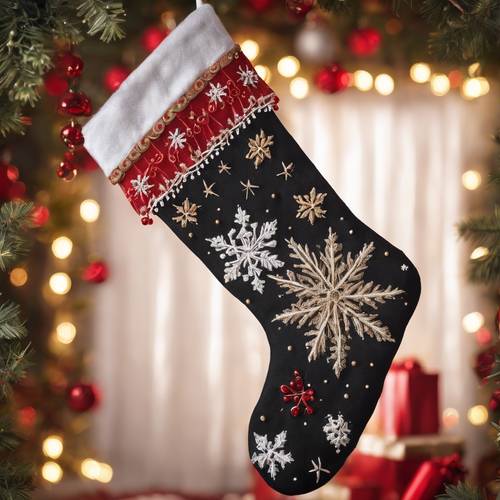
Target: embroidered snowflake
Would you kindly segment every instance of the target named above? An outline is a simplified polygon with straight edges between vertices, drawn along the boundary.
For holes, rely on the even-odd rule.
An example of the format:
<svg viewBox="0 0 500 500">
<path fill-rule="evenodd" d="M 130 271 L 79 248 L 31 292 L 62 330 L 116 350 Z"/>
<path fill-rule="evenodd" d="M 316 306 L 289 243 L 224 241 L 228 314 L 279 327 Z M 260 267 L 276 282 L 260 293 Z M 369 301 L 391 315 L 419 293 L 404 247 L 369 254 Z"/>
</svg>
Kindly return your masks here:
<svg viewBox="0 0 500 500">
<path fill-rule="evenodd" d="M 301 195 L 294 195 L 294 200 L 298 203 L 298 207 L 296 217 L 302 219 L 307 218 L 312 226 L 317 218 L 325 218 L 326 210 L 322 209 L 322 204 L 326 196 L 326 193 L 317 193 L 315 187 L 313 187 L 309 194 Z"/>
<path fill-rule="evenodd" d="M 349 436 L 351 431 L 349 428 L 348 422 L 346 421 L 340 412 L 335 420 L 331 415 L 327 415 L 328 422 L 323 427 L 323 432 L 325 433 L 327 441 L 334 446 L 337 454 L 341 452 L 340 448 L 348 445 L 350 441 L 350 437 Z"/>
<path fill-rule="evenodd" d="M 227 90 L 227 86 L 223 86 L 219 83 L 216 84 L 210 83 L 210 88 L 208 92 L 206 92 L 206 95 L 210 98 L 210 102 L 216 103 L 218 102 L 222 102 L 222 98 L 226 96 L 227 95 L 226 90 Z"/>
<path fill-rule="evenodd" d="M 253 464 L 257 464 L 263 470 L 267 464 L 267 471 L 273 480 L 275 479 L 279 471 L 279 465 L 283 469 L 285 469 L 286 464 L 292 463 L 294 460 L 290 452 L 286 453 L 284 449 L 286 442 L 287 431 L 283 431 L 276 435 L 273 441 L 268 440 L 267 435 L 262 436 L 256 433 L 254 435 L 257 451 L 253 453 L 251 460 Z"/>
<path fill-rule="evenodd" d="M 173 205 L 176 209 L 177 215 L 171 218 L 176 222 L 180 223 L 182 228 L 187 227 L 188 223 L 192 223 L 197 224 L 197 211 L 201 206 L 190 202 L 187 197 L 181 205 Z"/>
<path fill-rule="evenodd" d="M 250 223 L 250 216 L 238 206 L 234 222 L 240 226 L 239 230 L 233 228 L 228 232 L 227 239 L 222 235 L 206 239 L 220 254 L 221 259 L 230 258 L 225 263 L 224 279 L 226 283 L 237 280 L 240 276 L 245 283 L 252 279 L 251 283 L 254 291 L 263 293 L 265 281 L 259 277 L 263 270 L 272 270 L 282 267 L 284 263 L 278 260 L 278 256 L 270 253 L 268 249 L 276 247 L 276 240 L 270 239 L 277 232 L 277 219 L 270 222 L 264 222 L 258 231 L 258 223 Z"/>
<path fill-rule="evenodd" d="M 243 69 L 240 65 L 238 69 L 239 80 L 244 86 L 251 87 L 255 87 L 258 80 L 258 76 L 255 72 L 247 66 Z"/>
<path fill-rule="evenodd" d="M 180 132 L 179 128 L 176 128 L 175 131 L 169 133 L 168 138 L 170 141 L 170 146 L 177 150 L 178 149 L 183 149 L 185 144 L 187 140 L 184 132 Z"/>
<path fill-rule="evenodd" d="M 354 257 L 349 253 L 343 258 L 342 245 L 337 242 L 337 235 L 330 230 L 325 242 L 324 251 L 317 255 L 309 250 L 307 245 L 300 245 L 292 239 L 286 241 L 291 252 L 289 256 L 299 262 L 293 265 L 297 272 L 288 270 L 286 277 L 278 276 L 270 276 L 289 294 L 295 294 L 296 301 L 290 308 L 275 316 L 274 321 L 279 320 L 286 324 L 295 324 L 300 328 L 306 325 L 312 328 L 304 334 L 312 338 L 305 343 L 310 350 L 308 358 L 311 361 L 326 353 L 328 345 L 330 353 L 326 361 L 331 363 L 337 378 L 346 366 L 351 327 L 362 340 L 366 335 L 380 341 L 395 342 L 387 326 L 383 325 L 376 312 L 378 306 L 404 292 L 389 285 L 384 287 L 371 281 L 365 282 L 363 278 L 372 254 L 375 248 L 373 242 L 364 245 L 359 253 Z M 373 309 L 375 313 L 366 312 L 367 308 Z"/>
<path fill-rule="evenodd" d="M 149 191 L 152 187 L 154 186 L 148 183 L 149 179 L 149 175 L 144 175 L 141 177 L 139 173 L 136 178 L 131 180 L 131 184 L 134 190 L 134 197 L 138 196 L 142 197 L 143 196 L 147 196 Z"/>
<path fill-rule="evenodd" d="M 273 144 L 273 135 L 266 136 L 263 130 L 261 129 L 259 134 L 255 135 L 255 139 L 249 139 L 248 144 L 249 150 L 245 158 L 253 161 L 256 168 L 260 166 L 266 158 L 271 159 L 271 153 L 270 148 Z"/>
</svg>

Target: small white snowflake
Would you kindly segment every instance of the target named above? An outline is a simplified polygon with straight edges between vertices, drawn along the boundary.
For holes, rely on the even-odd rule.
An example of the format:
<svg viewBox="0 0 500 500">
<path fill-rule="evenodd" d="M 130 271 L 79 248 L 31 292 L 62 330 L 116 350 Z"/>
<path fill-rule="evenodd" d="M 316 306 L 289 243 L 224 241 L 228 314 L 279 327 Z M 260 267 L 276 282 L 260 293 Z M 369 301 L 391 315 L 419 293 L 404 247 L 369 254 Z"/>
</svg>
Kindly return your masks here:
<svg viewBox="0 0 500 500">
<path fill-rule="evenodd" d="M 238 69 L 239 80 L 244 86 L 251 87 L 255 87 L 258 80 L 258 76 L 255 72 L 247 66 L 243 69 L 240 65 Z"/>
<path fill-rule="evenodd" d="M 339 412 L 338 416 L 335 420 L 331 415 L 327 415 L 328 422 L 323 426 L 323 430 L 326 436 L 328 442 L 334 446 L 338 455 L 341 451 L 340 448 L 347 446 L 350 441 L 349 437 L 351 430 L 349 429 L 348 422 L 344 419 L 343 415 Z"/>
<path fill-rule="evenodd" d="M 267 471 L 273 480 L 275 479 L 279 471 L 279 465 L 283 470 L 287 464 L 293 462 L 294 460 L 290 452 L 286 453 L 283 448 L 286 443 L 286 431 L 283 431 L 276 435 L 273 442 L 267 439 L 267 434 L 263 436 L 256 433 L 254 435 L 257 451 L 253 453 L 251 460 L 253 464 L 257 463 L 260 468 L 264 469 L 266 465 L 268 466 Z"/>
<path fill-rule="evenodd" d="M 239 230 L 233 228 L 228 232 L 227 239 L 222 235 L 206 239 L 220 254 L 221 259 L 228 257 L 233 258 L 225 263 L 224 282 L 236 281 L 240 276 L 246 282 L 253 278 L 251 283 L 254 291 L 263 293 L 265 281 L 259 277 L 264 269 L 269 271 L 282 267 L 284 263 L 278 260 L 278 256 L 269 252 L 268 248 L 275 248 L 278 243 L 270 238 L 277 232 L 277 220 L 263 223 L 258 232 L 258 223 L 251 223 L 249 215 L 239 205 L 233 221 L 240 226 Z"/>
<path fill-rule="evenodd" d="M 210 83 L 210 90 L 205 94 L 210 98 L 210 102 L 215 102 L 213 103 L 222 102 L 222 98 L 226 96 L 227 95 L 226 90 L 227 90 L 227 86 L 223 86 L 219 83 L 218 82 L 215 86 L 213 83 Z"/>
<path fill-rule="evenodd" d="M 175 131 L 169 133 L 168 139 L 170 140 L 170 145 L 175 149 L 183 149 L 185 144 L 187 140 L 184 132 L 180 132 L 179 128 L 176 128 Z"/>
<path fill-rule="evenodd" d="M 135 192 L 133 196 L 141 196 L 148 196 L 149 190 L 154 186 L 148 183 L 149 177 L 148 175 L 144 175 L 141 177 L 139 173 L 136 178 L 131 180 L 131 184 Z"/>
</svg>

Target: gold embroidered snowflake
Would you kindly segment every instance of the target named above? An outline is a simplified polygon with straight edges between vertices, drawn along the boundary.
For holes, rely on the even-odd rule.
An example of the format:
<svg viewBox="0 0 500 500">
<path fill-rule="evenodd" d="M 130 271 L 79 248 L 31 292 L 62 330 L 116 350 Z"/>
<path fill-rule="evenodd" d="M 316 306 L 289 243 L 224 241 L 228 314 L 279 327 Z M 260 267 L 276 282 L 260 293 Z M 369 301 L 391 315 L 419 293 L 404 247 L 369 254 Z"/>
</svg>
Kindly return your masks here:
<svg viewBox="0 0 500 500">
<path fill-rule="evenodd" d="M 287 240 L 291 258 L 298 262 L 293 266 L 297 271 L 288 270 L 286 277 L 278 276 L 271 276 L 286 293 L 295 295 L 296 301 L 291 307 L 276 315 L 273 320 L 295 325 L 299 328 L 306 326 L 311 327 L 304 335 L 311 338 L 306 343 L 306 348 L 311 349 L 308 356 L 309 362 L 330 351 L 326 361 L 331 364 L 337 378 L 346 366 L 351 328 L 363 341 L 366 335 L 380 342 L 395 342 L 388 328 L 381 322 L 376 311 L 379 305 L 400 295 L 403 291 L 390 285 L 384 287 L 371 281 L 365 282 L 363 278 L 370 259 L 375 248 L 373 242 L 364 245 L 359 253 L 354 257 L 349 253 L 343 258 L 342 245 L 337 242 L 337 235 L 330 230 L 325 242 L 324 250 L 317 255 L 309 250 L 307 245 L 298 244 L 293 239 Z"/>
<path fill-rule="evenodd" d="M 173 205 L 176 209 L 177 215 L 171 218 L 176 222 L 180 224 L 183 229 L 190 223 L 197 224 L 197 211 L 201 206 L 190 202 L 188 198 L 186 198 L 181 205 Z"/>
<path fill-rule="evenodd" d="M 273 144 L 273 135 L 266 136 L 263 130 L 261 129 L 259 134 L 255 135 L 255 139 L 249 139 L 248 144 L 249 150 L 245 158 L 253 161 L 256 168 L 260 166 L 266 158 L 271 160 L 271 152 L 270 148 Z"/>
<path fill-rule="evenodd" d="M 327 211 L 321 208 L 323 202 L 326 196 L 326 193 L 317 193 L 315 187 L 313 187 L 309 194 L 301 195 L 294 195 L 294 200 L 299 204 L 297 211 L 296 217 L 302 219 L 307 218 L 312 226 L 318 218 L 324 218 Z"/>
</svg>

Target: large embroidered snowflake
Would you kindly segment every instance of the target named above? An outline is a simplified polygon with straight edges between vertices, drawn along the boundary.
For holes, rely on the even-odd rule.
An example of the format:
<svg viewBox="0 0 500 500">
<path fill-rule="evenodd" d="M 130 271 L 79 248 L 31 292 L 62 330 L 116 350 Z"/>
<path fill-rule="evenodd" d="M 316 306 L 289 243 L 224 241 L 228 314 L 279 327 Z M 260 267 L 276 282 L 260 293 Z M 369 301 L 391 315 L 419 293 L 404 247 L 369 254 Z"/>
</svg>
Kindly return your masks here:
<svg viewBox="0 0 500 500">
<path fill-rule="evenodd" d="M 220 102 L 222 102 L 222 98 L 226 96 L 227 95 L 226 90 L 227 90 L 227 86 L 223 86 L 219 83 L 216 84 L 210 83 L 210 88 L 208 92 L 206 92 L 206 94 L 209 98 L 211 102 L 215 103 Z"/>
<path fill-rule="evenodd" d="M 245 86 L 250 87 L 255 87 L 258 80 L 258 75 L 251 69 L 247 65 L 243 69 L 240 65 L 238 68 L 239 81 Z"/>
<path fill-rule="evenodd" d="M 255 139 L 249 139 L 248 144 L 249 150 L 245 158 L 253 161 L 256 168 L 260 166 L 266 158 L 271 159 L 271 154 L 270 147 L 274 144 L 273 139 L 273 135 L 266 136 L 263 130 L 261 129 L 259 134 L 255 135 Z"/>
<path fill-rule="evenodd" d="M 206 239 L 220 254 L 221 259 L 230 258 L 225 263 L 224 282 L 236 281 L 240 276 L 246 282 L 252 279 L 251 283 L 254 291 L 263 293 L 265 281 L 260 278 L 263 270 L 273 270 L 281 267 L 285 264 L 278 259 L 277 255 L 271 254 L 268 249 L 276 247 L 276 240 L 271 239 L 277 231 L 277 220 L 263 223 L 259 232 L 257 223 L 251 223 L 249 214 L 238 206 L 234 222 L 242 227 L 238 230 L 233 228 L 228 232 L 227 239 L 222 235 Z"/>
<path fill-rule="evenodd" d="M 138 196 L 142 198 L 142 196 L 147 196 L 149 191 L 154 185 L 148 183 L 150 177 L 146 174 L 141 177 L 139 173 L 136 178 L 131 180 L 131 184 L 134 190 L 134 197 Z"/>
<path fill-rule="evenodd" d="M 176 209 L 176 216 L 172 217 L 173 221 L 180 223 L 181 227 L 184 228 L 190 223 L 197 224 L 197 211 L 201 206 L 190 202 L 188 198 L 186 198 L 181 205 L 173 205 Z"/>
<path fill-rule="evenodd" d="M 341 447 L 344 447 L 348 445 L 350 441 L 350 434 L 351 430 L 349 428 L 348 422 L 346 421 L 340 412 L 335 420 L 331 415 L 327 416 L 328 421 L 323 427 L 323 431 L 325 434 L 328 442 L 334 446 L 337 454 L 341 453 Z"/>
<path fill-rule="evenodd" d="M 293 196 L 298 205 L 296 217 L 302 219 L 307 218 L 312 226 L 316 219 L 323 218 L 325 217 L 326 211 L 321 207 L 323 202 L 326 197 L 326 193 L 317 193 L 315 187 L 313 187 L 309 194 L 301 195 L 295 195 Z"/>
<path fill-rule="evenodd" d="M 268 440 L 267 435 L 262 436 L 256 433 L 254 435 L 257 451 L 253 453 L 251 460 L 253 464 L 257 464 L 263 470 L 267 464 L 267 471 L 273 480 L 275 479 L 279 471 L 279 465 L 283 470 L 287 464 L 292 463 L 294 460 L 290 452 L 286 453 L 284 449 L 286 442 L 287 431 L 283 431 L 276 435 L 273 441 Z"/>
<path fill-rule="evenodd" d="M 183 149 L 185 144 L 187 140 L 185 136 L 185 133 L 181 132 L 180 132 L 179 128 L 177 128 L 173 131 L 169 132 L 168 138 L 170 141 L 170 146 L 174 148 L 175 149 Z"/>
<path fill-rule="evenodd" d="M 317 255 L 309 250 L 307 245 L 300 245 L 292 239 L 286 241 L 291 251 L 290 257 L 299 262 L 293 265 L 297 272 L 288 270 L 286 277 L 278 276 L 270 276 L 289 294 L 294 294 L 297 300 L 290 308 L 275 316 L 274 321 L 281 321 L 286 324 L 296 324 L 299 328 L 306 325 L 312 328 L 304 334 L 312 338 L 305 343 L 310 350 L 308 358 L 311 362 L 327 352 L 328 346 L 330 354 L 327 358 L 338 378 L 346 365 L 351 326 L 362 339 L 367 335 L 379 341 L 394 341 L 387 326 L 383 325 L 376 312 L 372 314 L 365 309 L 376 310 L 379 305 L 403 293 L 400 289 L 363 281 L 364 273 L 375 247 L 372 241 L 364 246 L 354 258 L 349 251 L 344 261 L 342 253 L 342 245 L 337 242 L 337 235 L 330 230 L 325 242 L 324 251 Z"/>
</svg>

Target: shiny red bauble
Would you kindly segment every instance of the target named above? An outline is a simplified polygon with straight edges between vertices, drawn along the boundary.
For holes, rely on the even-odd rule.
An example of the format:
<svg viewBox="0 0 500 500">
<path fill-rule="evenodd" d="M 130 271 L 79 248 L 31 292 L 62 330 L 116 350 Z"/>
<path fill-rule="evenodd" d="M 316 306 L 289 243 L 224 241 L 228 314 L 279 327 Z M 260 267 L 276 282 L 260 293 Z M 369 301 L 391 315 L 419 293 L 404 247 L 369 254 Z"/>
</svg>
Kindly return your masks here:
<svg viewBox="0 0 500 500">
<path fill-rule="evenodd" d="M 63 127 L 60 133 L 60 137 L 67 147 L 71 149 L 75 149 L 81 147 L 84 143 L 84 138 L 81 125 L 78 123 L 71 122 Z"/>
<path fill-rule="evenodd" d="M 61 179 L 69 182 L 75 178 L 77 174 L 77 168 L 75 164 L 70 160 L 66 159 L 61 161 L 56 171 L 57 176 Z"/>
<path fill-rule="evenodd" d="M 45 74 L 44 79 L 44 87 L 47 93 L 52 96 L 60 96 L 68 90 L 69 86 L 68 82 L 58 71 L 54 70 L 50 70 Z"/>
<path fill-rule="evenodd" d="M 294 15 L 298 17 L 302 17 L 306 15 L 314 6 L 316 0 L 286 0 L 286 6 L 289 11 Z"/>
<path fill-rule="evenodd" d="M 82 274 L 82 279 L 87 282 L 92 283 L 98 284 L 103 282 L 107 280 L 109 275 L 109 271 L 107 266 L 105 262 L 101 261 L 94 261 L 87 266 L 84 270 Z"/>
<path fill-rule="evenodd" d="M 77 78 L 81 76 L 84 67 L 84 63 L 82 59 L 77 55 L 71 52 L 67 52 L 61 54 L 57 56 L 56 63 L 56 67 L 59 72 L 64 75 L 68 78 Z"/>
<path fill-rule="evenodd" d="M 490 400 L 488 404 L 489 409 L 493 411 L 497 411 L 500 407 L 500 389 L 496 389 L 491 396 Z"/>
<path fill-rule="evenodd" d="M 105 87 L 108 91 L 113 92 L 117 90 L 130 73 L 128 69 L 122 66 L 113 66 L 107 70 L 104 76 L 103 82 Z"/>
<path fill-rule="evenodd" d="M 31 214 L 33 223 L 34 226 L 39 227 L 45 225 L 48 221 L 50 217 L 50 212 L 47 206 L 39 205 L 34 207 Z"/>
<path fill-rule="evenodd" d="M 338 64 L 334 64 L 324 68 L 317 73 L 314 80 L 318 89 L 325 93 L 332 94 L 344 90 L 349 86 L 350 80 L 350 73 Z"/>
<path fill-rule="evenodd" d="M 273 0 L 247 0 L 247 3 L 250 8 L 256 12 L 259 13 L 263 12 L 269 9 L 273 4 Z"/>
<path fill-rule="evenodd" d="M 357 56 L 370 56 L 376 53 L 380 47 L 381 39 L 380 33 L 375 28 L 363 28 L 355 30 L 349 35 L 347 43 L 351 53 Z"/>
<path fill-rule="evenodd" d="M 153 26 L 146 29 L 143 33 L 141 39 L 141 43 L 143 47 L 147 52 L 151 52 L 155 50 L 166 37 L 170 32 L 168 29 L 155 26 Z"/>
<path fill-rule="evenodd" d="M 71 91 L 64 94 L 61 98 L 58 105 L 58 109 L 59 113 L 72 116 L 90 116 L 92 113 L 92 106 L 89 98 L 82 92 L 71 92 Z"/>
<path fill-rule="evenodd" d="M 70 386 L 67 391 L 67 403 L 70 409 L 76 412 L 85 412 L 96 407 L 100 399 L 99 392 L 94 384 L 77 383 Z"/>
<path fill-rule="evenodd" d="M 476 360 L 474 369 L 477 375 L 480 379 L 484 379 L 489 376 L 492 372 L 495 364 L 495 350 L 491 348 L 481 352 L 476 356 Z"/>
</svg>

